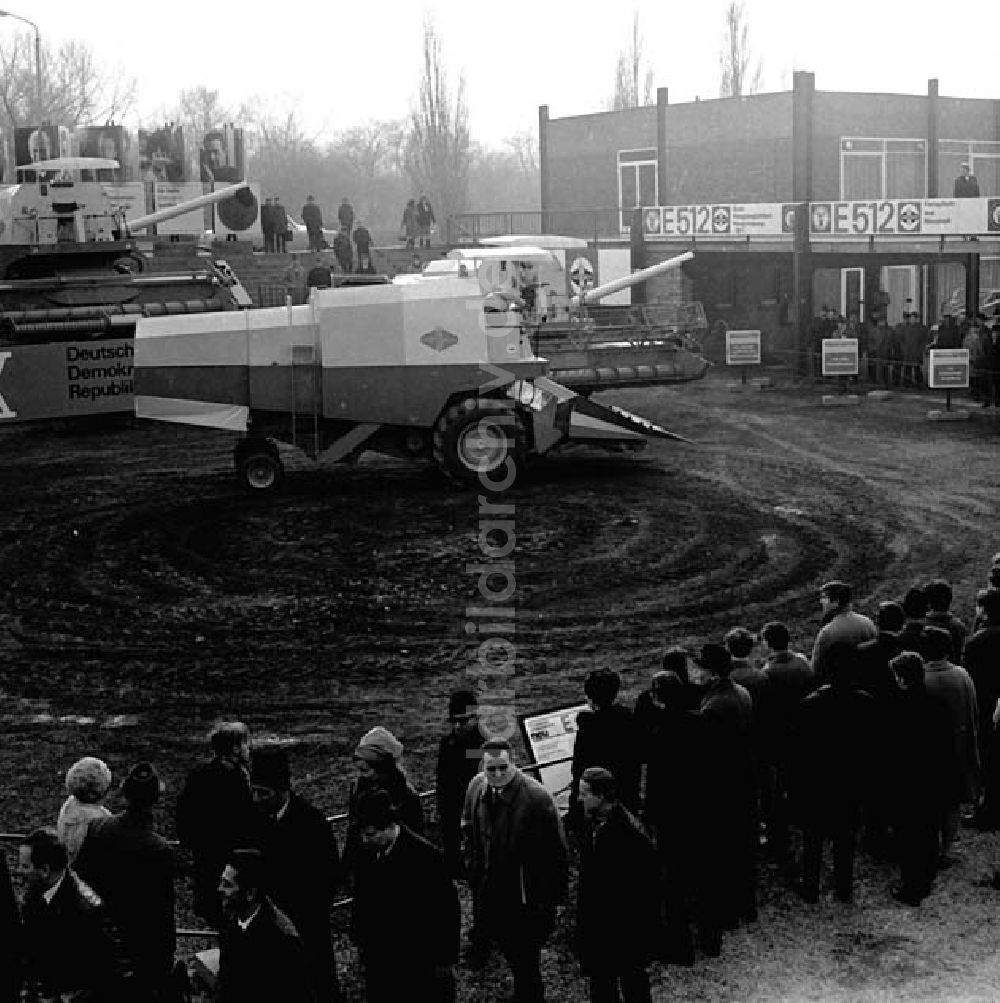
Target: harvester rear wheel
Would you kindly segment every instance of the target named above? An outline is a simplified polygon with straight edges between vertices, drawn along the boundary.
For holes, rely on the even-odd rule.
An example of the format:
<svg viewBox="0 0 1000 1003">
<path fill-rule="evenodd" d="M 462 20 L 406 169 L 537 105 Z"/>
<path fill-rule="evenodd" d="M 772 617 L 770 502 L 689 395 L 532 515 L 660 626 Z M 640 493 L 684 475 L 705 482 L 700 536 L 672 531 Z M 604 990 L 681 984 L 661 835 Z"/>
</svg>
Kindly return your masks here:
<svg viewBox="0 0 1000 1003">
<path fill-rule="evenodd" d="M 527 446 L 524 428 L 513 406 L 498 400 L 468 398 L 449 407 L 436 422 L 433 437 L 433 458 L 448 477 L 462 483 L 502 489 L 512 486 L 524 468 Z"/>
<path fill-rule="evenodd" d="M 250 492 L 261 493 L 272 491 L 278 487 L 284 478 L 284 467 L 280 459 L 277 447 L 270 441 L 259 439 L 246 439 L 239 443 L 234 452 L 234 457 L 237 475 L 242 486 Z"/>
</svg>

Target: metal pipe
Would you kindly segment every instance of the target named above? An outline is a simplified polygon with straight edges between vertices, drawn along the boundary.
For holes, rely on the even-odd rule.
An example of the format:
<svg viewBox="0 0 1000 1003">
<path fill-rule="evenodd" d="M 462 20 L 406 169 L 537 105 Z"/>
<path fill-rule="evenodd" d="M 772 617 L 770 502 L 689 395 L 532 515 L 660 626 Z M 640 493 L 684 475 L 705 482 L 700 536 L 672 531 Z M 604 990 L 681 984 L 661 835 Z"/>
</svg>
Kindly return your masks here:
<svg viewBox="0 0 1000 1003">
<path fill-rule="evenodd" d="M 621 290 L 646 281 L 656 276 L 679 266 L 694 257 L 694 253 L 689 251 L 665 261 L 587 290 L 571 298 L 571 306 L 576 307 L 596 302 L 603 298 Z"/>
<path fill-rule="evenodd" d="M 142 229 L 207 205 L 222 201 L 249 187 L 249 183 L 245 180 L 202 195 L 170 207 L 127 221 L 127 229 L 131 232 L 137 229 Z"/>
</svg>

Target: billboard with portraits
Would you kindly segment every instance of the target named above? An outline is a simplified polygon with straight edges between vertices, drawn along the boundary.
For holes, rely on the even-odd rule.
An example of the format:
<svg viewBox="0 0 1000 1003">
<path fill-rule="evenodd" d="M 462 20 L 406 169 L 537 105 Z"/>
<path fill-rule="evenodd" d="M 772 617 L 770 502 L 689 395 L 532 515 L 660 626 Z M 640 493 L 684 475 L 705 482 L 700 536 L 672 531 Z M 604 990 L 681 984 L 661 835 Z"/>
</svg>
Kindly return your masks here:
<svg viewBox="0 0 1000 1003">
<path fill-rule="evenodd" d="M 139 160 L 141 180 L 176 184 L 187 180 L 185 168 L 185 150 L 183 130 L 181 126 L 169 124 L 155 130 L 140 129 L 138 133 L 139 147 Z"/>
<path fill-rule="evenodd" d="M 55 159 L 62 155 L 60 140 L 60 127 L 52 125 L 17 127 L 14 132 L 14 157 L 18 181 L 30 182 L 44 179 L 39 177 L 38 173 L 30 169 L 30 164 Z"/>
<path fill-rule="evenodd" d="M 243 179 L 245 170 L 244 157 L 244 130 L 228 124 L 218 129 L 209 130 L 203 137 L 199 152 L 199 160 L 201 181 L 205 183 L 213 183 L 220 187 Z"/>
<path fill-rule="evenodd" d="M 93 157 L 116 160 L 119 164 L 118 169 L 101 169 L 95 172 L 83 171 L 83 180 L 92 180 L 108 182 L 123 182 L 126 177 L 125 157 L 128 144 L 128 138 L 122 126 L 107 125 L 105 126 L 80 128 L 76 130 L 76 143 L 79 155 L 83 157 Z"/>
</svg>

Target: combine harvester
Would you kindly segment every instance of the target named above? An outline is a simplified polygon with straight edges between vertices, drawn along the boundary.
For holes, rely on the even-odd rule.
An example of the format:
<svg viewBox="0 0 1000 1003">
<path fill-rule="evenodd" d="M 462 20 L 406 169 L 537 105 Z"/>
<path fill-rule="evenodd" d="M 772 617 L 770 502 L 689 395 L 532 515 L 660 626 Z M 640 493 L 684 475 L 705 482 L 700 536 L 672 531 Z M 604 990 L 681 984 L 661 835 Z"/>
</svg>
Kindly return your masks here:
<svg viewBox="0 0 1000 1003">
<path fill-rule="evenodd" d="M 169 273 L 147 271 L 148 260 L 133 235 L 154 224 L 232 198 L 254 198 L 245 181 L 127 222 L 101 182 L 79 180 L 82 173 L 117 168 L 117 161 L 100 158 L 68 157 L 33 164 L 33 170 L 55 174 L 54 180 L 0 187 L 0 426 L 16 422 L 87 418 L 115 413 L 133 414 L 133 336 L 138 317 L 232 311 L 250 306 L 250 298 L 225 262 L 204 258 Z"/>
<path fill-rule="evenodd" d="M 526 459 L 572 444 L 619 450 L 641 450 L 649 437 L 683 438 L 614 406 L 601 406 L 548 377 L 548 362 L 537 354 L 533 344 L 539 328 L 562 311 L 557 290 L 567 288 L 561 264 L 552 251 L 535 246 L 458 250 L 418 275 L 400 276 L 395 282 L 312 291 L 308 304 L 219 314 L 139 319 L 134 355 L 137 416 L 244 433 L 235 449 L 235 466 L 242 485 L 257 492 L 276 488 L 284 473 L 277 442 L 291 443 L 313 457 L 336 462 L 356 459 L 366 450 L 417 460 L 434 460 L 449 477 L 459 482 L 507 487 L 514 482 Z M 578 302 L 565 302 L 566 317 L 605 296 L 679 265 L 689 253 L 587 292 Z M 691 379 L 703 375 L 709 364 L 691 355 Z M 539 307 L 551 288 L 556 298 Z"/>
</svg>

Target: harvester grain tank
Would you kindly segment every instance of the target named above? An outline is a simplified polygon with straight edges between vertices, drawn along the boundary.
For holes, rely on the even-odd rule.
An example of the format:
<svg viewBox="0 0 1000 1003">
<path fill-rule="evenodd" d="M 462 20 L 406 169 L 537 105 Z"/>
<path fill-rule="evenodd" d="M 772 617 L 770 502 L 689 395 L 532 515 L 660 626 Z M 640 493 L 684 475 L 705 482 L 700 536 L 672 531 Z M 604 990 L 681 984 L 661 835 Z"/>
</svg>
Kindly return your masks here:
<svg viewBox="0 0 1000 1003">
<path fill-rule="evenodd" d="M 136 332 L 136 415 L 143 417 L 241 432 L 234 459 L 241 482 L 249 489 L 268 490 L 280 483 L 284 469 L 277 444 L 284 441 L 332 462 L 354 459 L 367 450 L 414 459 L 433 460 L 450 478 L 469 483 L 513 484 L 527 458 L 576 444 L 623 450 L 641 450 L 649 437 L 682 438 L 618 407 L 600 405 L 547 377 L 548 363 L 533 350 L 530 327 L 522 320 L 524 277 L 558 262 L 550 251 L 533 246 L 457 252 L 454 268 L 383 284 L 313 290 L 308 304 L 217 315 L 140 319 Z"/>
</svg>

